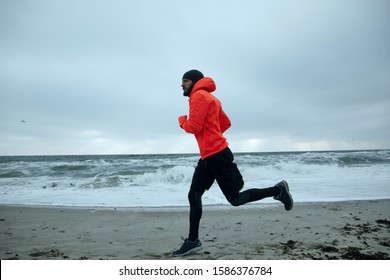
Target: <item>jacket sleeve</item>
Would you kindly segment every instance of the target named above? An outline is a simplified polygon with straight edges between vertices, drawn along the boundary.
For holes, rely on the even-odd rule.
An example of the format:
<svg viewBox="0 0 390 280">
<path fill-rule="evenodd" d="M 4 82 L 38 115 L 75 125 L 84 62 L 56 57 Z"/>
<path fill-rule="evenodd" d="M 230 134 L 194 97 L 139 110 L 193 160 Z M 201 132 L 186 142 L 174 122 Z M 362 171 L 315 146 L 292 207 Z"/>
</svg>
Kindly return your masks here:
<svg viewBox="0 0 390 280">
<path fill-rule="evenodd" d="M 199 92 L 199 93 L 191 95 L 190 101 L 189 118 L 185 121 L 182 124 L 182 128 L 188 133 L 196 134 L 200 132 L 202 129 L 204 124 L 208 109 L 208 104 L 204 96 Z"/>
<path fill-rule="evenodd" d="M 231 126 L 231 122 L 230 120 L 224 111 L 221 108 L 220 121 L 220 127 L 223 134 L 227 129 L 229 129 Z"/>
</svg>

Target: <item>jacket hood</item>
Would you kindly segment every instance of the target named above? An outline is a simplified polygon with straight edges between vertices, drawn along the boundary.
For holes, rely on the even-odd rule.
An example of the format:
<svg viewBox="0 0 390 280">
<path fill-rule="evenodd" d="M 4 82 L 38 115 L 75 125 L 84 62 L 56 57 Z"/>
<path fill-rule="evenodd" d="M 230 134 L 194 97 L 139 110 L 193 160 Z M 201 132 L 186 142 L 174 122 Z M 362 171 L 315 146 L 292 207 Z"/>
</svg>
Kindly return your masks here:
<svg viewBox="0 0 390 280">
<path fill-rule="evenodd" d="M 214 81 L 213 79 L 208 77 L 205 77 L 196 82 L 191 91 L 191 94 L 196 91 L 201 90 L 205 90 L 209 92 L 213 92 L 216 90 L 216 86 Z"/>
</svg>

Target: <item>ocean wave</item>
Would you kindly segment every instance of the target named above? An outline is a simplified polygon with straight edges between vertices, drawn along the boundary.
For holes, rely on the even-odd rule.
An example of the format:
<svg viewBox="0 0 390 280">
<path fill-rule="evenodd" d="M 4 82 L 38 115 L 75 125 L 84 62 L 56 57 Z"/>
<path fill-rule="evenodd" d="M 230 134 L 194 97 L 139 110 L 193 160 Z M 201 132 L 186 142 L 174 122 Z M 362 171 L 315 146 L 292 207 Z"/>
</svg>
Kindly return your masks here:
<svg viewBox="0 0 390 280">
<path fill-rule="evenodd" d="M 24 203 L 28 201 L 44 205 L 52 203 L 62 204 L 84 205 L 87 200 L 89 205 L 100 204 L 124 206 L 164 205 L 169 202 L 172 206 L 178 198 L 186 205 L 186 193 L 191 183 L 193 173 L 198 159 L 197 155 L 108 155 L 106 156 L 75 156 L 9 157 L 0 159 L 0 203 Z M 380 150 L 378 151 L 305 152 L 265 153 L 235 153 L 235 160 L 244 178 L 246 188 L 271 186 L 283 179 L 288 181 L 296 201 L 313 201 L 376 197 L 381 198 L 390 196 L 390 150 Z M 220 203 L 226 201 L 218 187 L 213 187 L 205 196 L 205 203 Z"/>
<path fill-rule="evenodd" d="M 65 165 L 60 165 L 52 167 L 51 168 L 52 171 L 64 173 L 62 172 L 74 172 L 87 170 L 91 168 L 91 166 L 87 165 L 68 164 L 67 164 L 63 164 Z"/>
<path fill-rule="evenodd" d="M 142 186 L 145 185 L 158 184 L 162 183 L 163 184 L 174 184 L 189 183 L 192 177 L 194 169 L 193 167 L 185 166 L 176 166 L 171 168 L 165 169 L 158 169 L 157 172 L 151 173 L 146 173 L 139 175 L 135 176 L 131 180 L 133 184 Z"/>
<path fill-rule="evenodd" d="M 122 185 L 120 176 L 116 175 L 106 176 L 108 175 L 101 174 L 97 174 L 91 181 L 84 183 L 80 184 L 79 188 L 90 188 L 94 189 L 109 188 L 114 188 L 119 187 Z"/>
<path fill-rule="evenodd" d="M 1 173 L 0 174 L 0 178 L 18 178 L 26 176 L 24 175 L 26 174 L 20 171 L 6 171 Z"/>
<path fill-rule="evenodd" d="M 327 164 L 331 165 L 335 164 L 343 166 L 357 165 L 364 164 L 390 164 L 390 151 L 386 150 L 381 150 L 379 151 L 362 151 L 340 152 L 327 152 L 307 153 L 302 156 L 302 162 L 309 164 Z"/>
</svg>

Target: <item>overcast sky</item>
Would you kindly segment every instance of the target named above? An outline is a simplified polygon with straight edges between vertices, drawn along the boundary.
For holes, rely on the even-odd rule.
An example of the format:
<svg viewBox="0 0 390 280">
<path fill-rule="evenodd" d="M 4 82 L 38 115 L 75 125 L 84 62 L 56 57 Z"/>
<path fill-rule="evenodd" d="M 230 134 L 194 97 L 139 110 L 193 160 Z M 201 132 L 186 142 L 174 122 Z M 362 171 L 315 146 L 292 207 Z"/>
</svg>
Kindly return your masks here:
<svg viewBox="0 0 390 280">
<path fill-rule="evenodd" d="M 246 0 L 235 1 L 137 0 L 18 0 L 12 1 L 0 0 L 0 155 L 186 153 L 199 152 L 194 137 L 179 128 L 177 117 L 188 113 L 188 99 L 182 96 L 181 81 L 183 73 L 196 68 L 215 80 L 218 89 L 215 93 L 232 122 L 232 127 L 225 134 L 234 152 L 244 152 L 390 148 L 390 0 L 338 0 L 308 1 Z"/>
</svg>

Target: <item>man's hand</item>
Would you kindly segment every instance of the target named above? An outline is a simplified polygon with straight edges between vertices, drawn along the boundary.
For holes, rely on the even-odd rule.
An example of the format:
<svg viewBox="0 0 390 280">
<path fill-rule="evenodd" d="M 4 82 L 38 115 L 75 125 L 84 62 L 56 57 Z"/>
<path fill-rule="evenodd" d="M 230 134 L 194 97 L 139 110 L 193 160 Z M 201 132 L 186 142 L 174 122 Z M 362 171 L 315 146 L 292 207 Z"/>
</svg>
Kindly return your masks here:
<svg viewBox="0 0 390 280">
<path fill-rule="evenodd" d="M 178 118 L 179 124 L 181 128 L 185 128 L 183 126 L 184 124 L 187 120 L 187 115 L 182 115 L 184 116 L 181 116 Z"/>
</svg>

